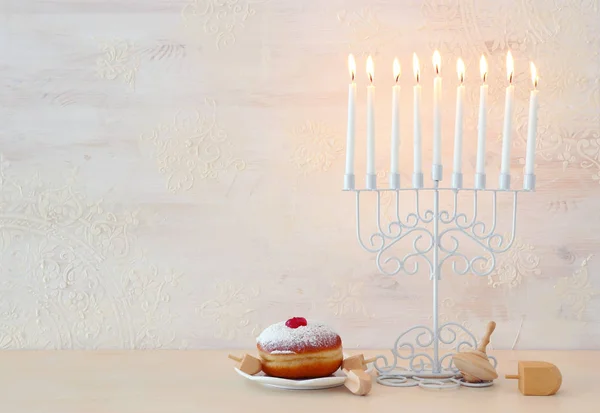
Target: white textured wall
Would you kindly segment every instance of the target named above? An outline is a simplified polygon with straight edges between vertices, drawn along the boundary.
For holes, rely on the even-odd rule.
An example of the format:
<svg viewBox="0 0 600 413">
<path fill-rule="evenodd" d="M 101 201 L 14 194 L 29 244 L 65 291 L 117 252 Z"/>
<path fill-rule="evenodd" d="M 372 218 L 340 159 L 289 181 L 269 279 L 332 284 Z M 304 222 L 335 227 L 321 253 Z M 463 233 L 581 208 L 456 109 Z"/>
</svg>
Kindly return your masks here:
<svg viewBox="0 0 600 413">
<path fill-rule="evenodd" d="M 499 165 L 505 54 L 510 47 L 516 59 L 516 126 L 512 165 L 514 185 L 521 185 L 529 78 L 528 61 L 535 60 L 540 73 L 540 145 L 537 159 L 538 193 L 521 196 L 517 245 L 498 259 L 498 268 L 490 277 L 452 276 L 446 269 L 441 286 L 441 318 L 463 323 L 480 333 L 489 318 L 499 322 L 494 347 L 541 348 L 600 348 L 600 145 L 600 6 L 597 0 L 529 0 L 507 1 L 439 0 L 414 1 L 88 0 L 2 0 L 0 10 L 0 153 L 0 348 L 156 348 L 252 346 L 254 336 L 266 325 L 293 315 L 322 319 L 340 331 L 346 346 L 389 347 L 398 332 L 415 323 L 428 323 L 431 303 L 428 275 L 385 277 L 377 274 L 373 257 L 360 249 L 355 238 L 353 195 L 341 192 L 344 157 L 347 83 L 346 55 L 353 51 L 359 64 L 357 171 L 361 178 L 364 170 L 364 59 L 371 52 L 376 61 L 378 158 L 381 182 L 386 182 L 389 142 L 391 63 L 395 55 L 402 61 L 403 117 L 410 118 L 410 57 L 415 50 L 424 62 L 424 148 L 431 147 L 431 52 L 438 47 L 443 57 L 445 98 L 443 152 L 447 178 L 451 170 L 456 57 L 463 56 L 468 67 L 464 173 L 469 186 L 474 172 L 478 60 L 483 52 L 491 63 L 488 156 L 488 180 L 495 186 Z M 402 180 L 408 183 L 412 166 L 411 125 L 402 126 Z M 511 204 L 503 197 L 500 212 L 506 216 Z M 467 254 L 477 250 L 465 244 Z"/>
</svg>

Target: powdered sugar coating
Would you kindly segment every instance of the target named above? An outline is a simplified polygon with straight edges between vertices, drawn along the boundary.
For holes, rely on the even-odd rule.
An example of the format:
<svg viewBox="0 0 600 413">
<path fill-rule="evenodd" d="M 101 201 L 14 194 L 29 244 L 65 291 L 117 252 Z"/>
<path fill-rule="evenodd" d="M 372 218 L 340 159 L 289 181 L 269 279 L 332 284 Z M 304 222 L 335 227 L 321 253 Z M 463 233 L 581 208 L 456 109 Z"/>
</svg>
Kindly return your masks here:
<svg viewBox="0 0 600 413">
<path fill-rule="evenodd" d="M 270 354 L 275 354 L 273 355 L 280 354 L 296 354 L 295 352 L 287 350 L 273 350 L 275 351 L 271 351 Z"/>
<path fill-rule="evenodd" d="M 309 321 L 307 326 L 300 326 L 294 329 L 287 327 L 284 321 L 272 325 L 266 328 L 257 338 L 257 343 L 263 350 L 272 354 L 284 354 L 283 352 L 295 353 L 298 351 L 305 351 L 318 350 L 324 348 L 336 347 L 341 341 L 337 333 L 324 324 L 316 322 Z"/>
</svg>

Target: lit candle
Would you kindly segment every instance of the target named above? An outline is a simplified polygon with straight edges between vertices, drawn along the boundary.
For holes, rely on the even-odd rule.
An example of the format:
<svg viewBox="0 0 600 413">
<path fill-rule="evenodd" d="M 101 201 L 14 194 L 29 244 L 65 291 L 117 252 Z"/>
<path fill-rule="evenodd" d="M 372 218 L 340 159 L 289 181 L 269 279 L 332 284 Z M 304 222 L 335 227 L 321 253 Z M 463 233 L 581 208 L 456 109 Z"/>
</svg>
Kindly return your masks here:
<svg viewBox="0 0 600 413">
<path fill-rule="evenodd" d="M 463 60 L 459 58 L 457 62 L 457 72 L 460 84 L 457 88 L 456 107 L 455 130 L 454 157 L 453 172 L 457 174 L 462 173 L 462 150 L 463 128 L 463 106 L 465 95 L 464 77 L 465 75 L 465 66 Z"/>
<path fill-rule="evenodd" d="M 487 108 L 488 86 L 486 82 L 488 71 L 487 63 L 485 58 L 482 54 L 480 61 L 480 72 L 482 80 L 482 84 L 480 87 L 480 102 L 479 106 L 478 129 L 477 151 L 476 166 L 476 174 L 485 175 L 486 128 L 487 116 Z M 480 186 L 485 187 L 484 183 Z"/>
<path fill-rule="evenodd" d="M 413 53 L 413 69 L 416 83 L 413 89 L 413 111 L 414 119 L 413 117 L 414 149 L 414 174 L 422 174 L 422 155 L 421 110 L 421 87 L 419 83 L 420 81 L 420 67 L 418 57 Z"/>
<path fill-rule="evenodd" d="M 510 174 L 510 161 L 511 139 L 514 100 L 514 87 L 513 83 L 514 69 L 514 64 L 511 52 L 509 51 L 507 55 L 507 77 L 510 85 L 506 88 L 505 109 L 505 115 L 503 129 L 502 154 L 501 169 L 501 174 L 508 175 Z"/>
<path fill-rule="evenodd" d="M 396 177 L 399 172 L 399 161 L 400 129 L 399 131 L 400 121 L 399 109 L 400 103 L 400 85 L 398 84 L 401 72 L 400 64 L 397 58 L 393 61 L 393 71 L 395 83 L 392 89 L 392 121 L 391 144 L 391 157 L 390 180 L 390 187 L 394 189 L 398 188 L 398 183 Z"/>
<path fill-rule="evenodd" d="M 536 143 L 537 123 L 538 99 L 538 92 L 537 88 L 538 82 L 538 78 L 536 68 L 534 64 L 530 63 L 531 72 L 533 87 L 533 89 L 530 94 L 529 117 L 528 125 L 526 158 L 525 169 L 525 174 L 534 174 L 534 167 Z"/>
<path fill-rule="evenodd" d="M 354 174 L 354 164 L 355 142 L 355 118 L 356 96 L 356 85 L 355 80 L 356 68 L 355 59 L 351 53 L 348 57 L 348 65 L 351 81 L 348 92 L 348 107 L 347 130 L 346 155 L 346 163 L 345 172 L 348 176 Z"/>
<path fill-rule="evenodd" d="M 370 82 L 367 88 L 367 164 L 366 171 L 367 175 L 375 175 L 375 118 L 374 114 L 375 112 L 374 108 L 375 88 L 373 84 L 374 76 L 374 66 L 372 57 L 370 55 L 367 60 L 367 74 Z"/>
<path fill-rule="evenodd" d="M 433 165 L 441 165 L 441 116 L 442 82 L 440 70 L 441 70 L 441 57 L 438 51 L 436 50 L 433 56 L 433 62 L 435 74 L 434 83 L 433 110 L 433 134 L 434 132 L 433 141 Z"/>
</svg>

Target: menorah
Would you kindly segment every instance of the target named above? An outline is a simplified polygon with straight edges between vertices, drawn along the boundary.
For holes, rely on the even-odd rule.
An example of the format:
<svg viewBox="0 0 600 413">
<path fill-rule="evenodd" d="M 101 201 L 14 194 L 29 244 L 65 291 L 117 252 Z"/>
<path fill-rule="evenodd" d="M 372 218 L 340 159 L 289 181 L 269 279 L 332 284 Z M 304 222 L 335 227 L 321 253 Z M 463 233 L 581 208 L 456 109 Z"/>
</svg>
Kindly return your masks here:
<svg viewBox="0 0 600 413">
<path fill-rule="evenodd" d="M 454 188 L 439 188 L 439 181 L 435 180 L 431 188 L 420 188 L 378 189 L 372 190 L 354 189 L 356 197 L 356 227 L 359 244 L 365 250 L 376 255 L 376 264 L 379 272 L 390 276 L 403 272 L 409 275 L 416 274 L 422 264 L 426 265 L 432 284 L 432 326 L 415 325 L 398 336 L 391 351 L 393 358 L 390 362 L 384 354 L 377 357 L 375 367 L 381 375 L 378 379 L 385 384 L 403 386 L 422 384 L 440 385 L 439 381 L 428 382 L 408 381 L 412 377 L 428 379 L 446 379 L 455 377 L 459 374 L 452 364 L 451 357 L 454 352 L 477 347 L 477 339 L 467 328 L 456 322 L 439 323 L 439 301 L 438 290 L 442 267 L 447 262 L 454 273 L 460 275 L 470 273 L 480 276 L 488 276 L 495 270 L 496 256 L 510 249 L 514 242 L 517 222 L 517 202 L 519 192 L 534 190 L 533 184 L 524 190 L 510 190 Z M 366 192 L 376 192 L 376 207 L 375 232 L 366 237 L 363 235 L 361 213 L 361 195 Z M 512 222 L 509 234 L 505 235 L 498 231 L 498 198 L 505 195 L 512 197 Z M 491 193 L 491 221 L 485 222 L 478 218 L 481 193 Z M 383 192 L 392 192 L 393 218 L 383 223 L 381 196 Z M 460 251 L 460 241 L 464 236 L 482 249 L 480 254 L 470 257 Z M 412 240 L 412 249 L 400 257 L 393 254 L 392 248 L 404 239 Z M 459 193 L 471 194 L 472 212 L 470 216 L 460 210 Z M 401 213 L 401 200 L 412 193 L 414 205 L 412 212 Z M 452 199 L 451 208 L 440 210 L 440 193 L 448 193 Z M 426 193 L 432 196 L 433 208 L 423 209 L 422 196 Z M 454 345 L 454 349 L 442 355 L 439 350 L 441 344 Z M 416 336 L 412 342 L 407 339 L 413 334 Z M 408 366 L 401 366 L 400 361 L 405 361 Z M 534 178 L 529 176 L 530 184 Z"/>
<path fill-rule="evenodd" d="M 454 352 L 477 347 L 477 341 L 473 334 L 457 322 L 439 323 L 438 288 L 442 266 L 451 262 L 452 272 L 461 275 L 470 273 L 480 276 L 490 275 L 496 267 L 496 255 L 508 251 L 514 242 L 516 229 L 517 195 L 522 191 L 534 191 L 536 182 L 534 171 L 535 145 L 537 126 L 537 89 L 538 79 L 535 65 L 530 64 L 533 88 L 530 94 L 529 120 L 527 138 L 527 150 L 522 190 L 511 190 L 510 156 L 514 99 L 514 63 L 511 52 L 507 53 L 507 82 L 503 131 L 502 162 L 497 189 L 487 189 L 485 168 L 487 108 L 488 87 L 486 83 L 488 68 L 484 55 L 480 60 L 480 72 L 481 78 L 477 148 L 477 164 L 473 188 L 463 188 L 462 151 L 465 64 L 460 58 L 457 62 L 458 85 L 457 90 L 453 170 L 450 188 L 440 188 L 444 170 L 441 158 L 441 95 L 442 91 L 441 60 L 439 52 L 435 51 L 432 62 L 434 67 L 433 92 L 433 144 L 431 177 L 432 187 L 424 188 L 422 168 L 421 103 L 421 76 L 419 59 L 413 54 L 413 70 L 416 83 L 413 89 L 413 171 L 411 188 L 401 188 L 399 174 L 400 126 L 400 64 L 397 58 L 393 61 L 394 83 L 392 87 L 392 117 L 389 189 L 378 189 L 375 172 L 375 157 L 374 62 L 370 55 L 367 60 L 367 156 L 365 189 L 355 189 L 354 163 L 356 80 L 356 64 L 353 56 L 349 55 L 348 64 L 351 80 L 348 97 L 348 121 L 344 191 L 355 191 L 357 237 L 362 248 L 376 255 L 377 268 L 385 275 L 394 275 L 400 272 L 415 274 L 423 262 L 428 266 L 432 287 L 433 300 L 432 326 L 417 325 L 400 334 L 392 349 L 393 361 L 382 355 L 377 357 L 374 367 L 381 373 L 377 380 L 383 384 L 401 386 L 450 387 L 459 385 L 488 386 L 492 383 L 473 384 L 458 380 L 458 371 L 452 365 L 452 351 L 440 355 L 440 345 L 454 345 Z M 361 193 L 376 192 L 376 231 L 364 239 L 361 228 Z M 498 194 L 512 196 L 512 224 L 509 237 L 498 232 Z M 388 223 L 382 224 L 381 194 L 390 190 L 395 197 L 395 211 Z M 491 223 L 478 219 L 480 193 L 491 193 Z M 460 250 L 460 238 L 467 238 L 482 250 L 480 254 L 470 257 Z M 472 194 L 473 213 L 469 216 L 459 208 L 459 193 Z M 391 249 L 401 241 L 412 237 L 412 248 L 402 258 L 393 254 Z M 414 199 L 414 209 L 403 216 L 401 212 L 401 198 L 412 192 Z M 440 193 L 449 193 L 452 198 L 452 208 L 440 210 Z M 433 208 L 421 210 L 422 193 L 431 193 Z M 399 366 L 400 360 L 406 360 L 407 366 Z M 411 342 L 408 338 L 412 335 L 416 336 Z M 432 354 L 424 350 L 431 348 Z"/>
</svg>

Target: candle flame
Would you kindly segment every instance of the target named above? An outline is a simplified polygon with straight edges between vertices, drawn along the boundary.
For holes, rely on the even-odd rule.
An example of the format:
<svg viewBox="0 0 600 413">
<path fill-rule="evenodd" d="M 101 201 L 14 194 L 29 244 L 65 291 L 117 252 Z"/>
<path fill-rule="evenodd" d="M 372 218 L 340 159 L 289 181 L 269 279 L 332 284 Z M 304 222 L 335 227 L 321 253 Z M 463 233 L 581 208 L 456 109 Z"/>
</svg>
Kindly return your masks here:
<svg viewBox="0 0 600 413">
<path fill-rule="evenodd" d="M 486 81 L 488 69 L 487 62 L 484 56 L 485 55 L 482 55 L 480 61 L 480 72 L 483 83 L 487 82 Z"/>
<path fill-rule="evenodd" d="M 401 72 L 401 67 L 398 59 L 396 57 L 393 62 L 393 70 L 395 82 L 397 83 L 399 80 Z"/>
<path fill-rule="evenodd" d="M 348 67 L 352 83 L 353 81 L 354 83 L 356 71 L 356 65 L 354 57 L 352 54 L 349 54 L 348 57 Z"/>
<path fill-rule="evenodd" d="M 538 82 L 539 79 L 537 75 L 537 71 L 535 66 L 533 62 L 530 62 L 531 75 L 532 81 L 535 90 L 537 88 Z"/>
<path fill-rule="evenodd" d="M 509 83 L 512 83 L 514 74 L 514 61 L 511 53 L 510 50 L 507 54 L 506 66 L 507 68 L 507 77 L 509 81 Z"/>
<path fill-rule="evenodd" d="M 420 66 L 418 58 L 416 54 L 417 53 L 413 53 L 413 70 L 415 78 L 417 83 L 419 83 L 420 77 Z"/>
<path fill-rule="evenodd" d="M 457 72 L 459 80 L 461 83 L 461 85 L 464 81 L 465 73 L 465 66 L 463 61 L 460 57 L 457 61 Z"/>
<path fill-rule="evenodd" d="M 366 67 L 367 73 L 371 83 L 373 83 L 374 73 L 374 65 L 372 57 L 369 54 L 367 61 Z"/>
<path fill-rule="evenodd" d="M 438 50 L 436 50 L 433 55 L 433 63 L 436 75 L 439 75 L 441 70 L 441 56 Z"/>
</svg>

